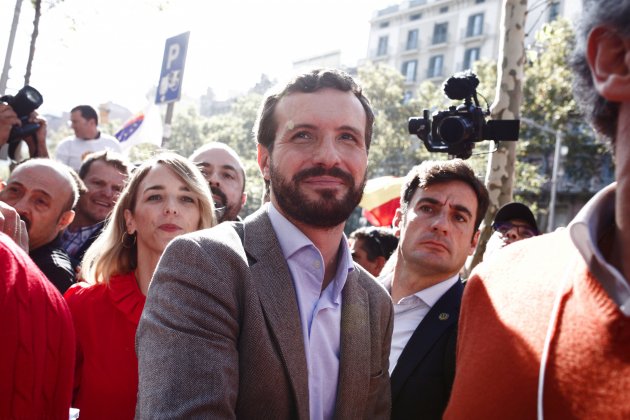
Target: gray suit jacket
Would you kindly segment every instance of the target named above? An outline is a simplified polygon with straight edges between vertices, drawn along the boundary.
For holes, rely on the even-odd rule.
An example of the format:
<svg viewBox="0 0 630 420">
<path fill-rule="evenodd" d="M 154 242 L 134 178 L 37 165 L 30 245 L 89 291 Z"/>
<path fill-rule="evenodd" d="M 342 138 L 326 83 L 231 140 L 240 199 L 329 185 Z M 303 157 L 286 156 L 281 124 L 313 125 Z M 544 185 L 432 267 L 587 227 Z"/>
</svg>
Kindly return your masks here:
<svg viewBox="0 0 630 420">
<path fill-rule="evenodd" d="M 225 223 L 211 229 L 182 236 L 171 242 L 161 258 L 150 286 L 144 311 L 137 331 L 136 344 L 139 366 L 139 388 L 136 418 L 230 418 L 309 419 L 307 368 L 298 308 L 292 280 L 265 208 L 245 219 L 243 243 L 231 224 Z M 393 319 L 391 300 L 385 290 L 361 268 L 350 273 L 342 293 L 340 368 L 335 415 L 338 419 L 388 418 L 390 413 L 390 392 L 388 365 Z"/>
</svg>

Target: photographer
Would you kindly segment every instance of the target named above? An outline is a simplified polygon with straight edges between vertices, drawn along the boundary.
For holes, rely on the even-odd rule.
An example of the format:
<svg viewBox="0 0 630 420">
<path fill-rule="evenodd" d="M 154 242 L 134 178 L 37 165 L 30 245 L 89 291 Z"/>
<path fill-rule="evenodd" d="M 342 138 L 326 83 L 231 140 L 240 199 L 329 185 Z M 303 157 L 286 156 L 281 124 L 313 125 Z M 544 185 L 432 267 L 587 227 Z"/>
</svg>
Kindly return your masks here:
<svg viewBox="0 0 630 420">
<path fill-rule="evenodd" d="M 6 234 L 18 244 L 23 249 L 28 253 L 28 236 L 25 222 L 21 220 L 16 210 L 12 207 L 4 203 L 0 203 L 0 231 Z M 21 122 L 17 115 L 10 105 L 4 103 L 0 103 L 0 147 L 4 146 L 9 140 L 11 131 L 15 125 L 20 126 Z M 35 149 L 38 152 L 37 157 L 48 157 L 48 153 L 45 140 L 46 138 L 46 122 L 43 118 L 38 118 L 34 111 L 29 120 L 40 125 L 35 134 L 35 141 L 33 141 L 32 136 L 28 136 L 27 142 L 31 155 L 35 154 Z"/>
<path fill-rule="evenodd" d="M 39 116 L 36 112 L 32 112 L 27 122 L 39 125 L 39 127 L 32 135 L 28 135 L 21 139 L 27 143 L 30 157 L 49 157 L 46 141 L 47 129 L 47 123 L 45 119 Z M 4 103 L 0 103 L 0 147 L 6 144 L 9 140 L 11 131 L 15 125 L 21 126 L 22 123 L 13 109 L 10 105 Z"/>
</svg>

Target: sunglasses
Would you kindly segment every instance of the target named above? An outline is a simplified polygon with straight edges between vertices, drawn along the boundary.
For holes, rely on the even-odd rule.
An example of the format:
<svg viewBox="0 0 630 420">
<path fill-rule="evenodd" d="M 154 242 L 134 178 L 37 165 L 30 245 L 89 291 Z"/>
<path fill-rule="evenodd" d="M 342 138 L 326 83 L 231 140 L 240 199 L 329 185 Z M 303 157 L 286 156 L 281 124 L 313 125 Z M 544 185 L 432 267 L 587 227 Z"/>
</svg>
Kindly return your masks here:
<svg viewBox="0 0 630 420">
<path fill-rule="evenodd" d="M 505 235 L 510 231 L 514 229 L 516 230 L 518 236 L 525 239 L 533 237 L 538 235 L 538 231 L 526 225 L 516 225 L 509 222 L 495 222 L 492 226 L 493 229 L 503 235 Z"/>
</svg>

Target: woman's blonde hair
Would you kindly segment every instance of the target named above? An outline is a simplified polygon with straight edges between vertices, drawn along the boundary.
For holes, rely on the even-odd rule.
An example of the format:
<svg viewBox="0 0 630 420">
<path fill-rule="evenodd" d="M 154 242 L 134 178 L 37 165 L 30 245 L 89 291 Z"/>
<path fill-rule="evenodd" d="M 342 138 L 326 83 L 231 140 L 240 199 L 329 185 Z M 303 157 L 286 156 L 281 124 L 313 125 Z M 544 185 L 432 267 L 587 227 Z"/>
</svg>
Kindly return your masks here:
<svg viewBox="0 0 630 420">
<path fill-rule="evenodd" d="M 189 160 L 177 154 L 169 152 L 164 152 L 155 156 L 141 165 L 133 171 L 110 215 L 101 234 L 88 249 L 82 262 L 82 276 L 88 283 L 107 283 L 112 275 L 128 273 L 137 267 L 137 247 L 135 241 L 128 241 L 124 211 L 127 209 L 134 213 L 139 186 L 151 169 L 159 165 L 163 165 L 175 173 L 198 198 L 200 218 L 197 228 L 202 229 L 214 226 L 216 222 L 215 210 L 209 186 L 199 169 Z"/>
</svg>

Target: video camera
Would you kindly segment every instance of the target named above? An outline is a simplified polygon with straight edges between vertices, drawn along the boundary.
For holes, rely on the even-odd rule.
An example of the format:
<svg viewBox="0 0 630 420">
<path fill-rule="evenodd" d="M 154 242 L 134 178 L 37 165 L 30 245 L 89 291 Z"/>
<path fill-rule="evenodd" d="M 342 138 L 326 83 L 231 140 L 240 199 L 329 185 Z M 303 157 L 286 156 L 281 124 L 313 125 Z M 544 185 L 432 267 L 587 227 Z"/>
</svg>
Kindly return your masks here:
<svg viewBox="0 0 630 420">
<path fill-rule="evenodd" d="M 9 155 L 12 159 L 19 141 L 26 137 L 34 134 L 39 128 L 41 124 L 29 122 L 30 114 L 38 108 L 43 102 L 43 97 L 35 88 L 25 85 L 15 96 L 7 95 L 0 97 L 0 102 L 6 102 L 14 111 L 21 122 L 21 126 L 16 125 L 12 127 L 7 143 L 9 146 Z"/>
<path fill-rule="evenodd" d="M 451 105 L 448 110 L 433 113 L 433 122 L 429 116 L 429 110 L 423 110 L 423 117 L 409 117 L 408 127 L 409 133 L 417 135 L 423 142 L 429 152 L 443 152 L 462 159 L 468 159 L 472 154 L 475 142 L 480 142 L 484 140 L 503 141 L 517 141 L 519 134 L 519 120 L 491 120 L 486 122 L 485 117 L 490 114 L 489 110 L 484 111 L 479 105 L 476 88 L 480 84 L 477 76 L 470 71 L 457 73 L 445 81 L 443 87 L 446 96 L 453 100 L 464 100 L 464 103 L 456 107 Z"/>
</svg>

